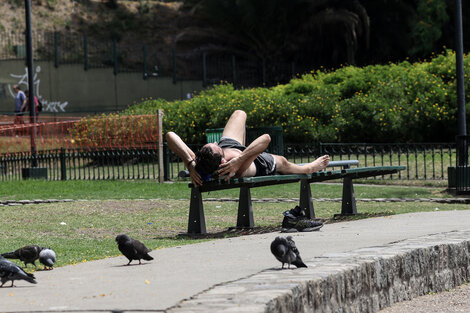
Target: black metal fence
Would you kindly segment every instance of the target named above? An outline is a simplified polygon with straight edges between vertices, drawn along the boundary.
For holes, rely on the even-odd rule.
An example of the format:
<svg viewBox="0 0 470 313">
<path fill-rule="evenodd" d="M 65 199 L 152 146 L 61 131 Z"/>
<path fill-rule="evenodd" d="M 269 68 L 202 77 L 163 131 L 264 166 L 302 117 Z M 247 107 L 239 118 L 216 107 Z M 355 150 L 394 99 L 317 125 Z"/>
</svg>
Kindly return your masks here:
<svg viewBox="0 0 470 313">
<path fill-rule="evenodd" d="M 91 150 L 61 149 L 59 150 L 41 151 L 37 153 L 35 157 L 38 168 L 43 168 L 47 169 L 47 180 L 111 180 L 158 179 L 159 175 L 158 156 L 158 149 L 126 149 L 104 150 Z M 14 153 L 0 156 L 0 180 L 4 181 L 11 180 L 22 180 L 22 169 L 31 167 L 32 161 L 32 154 L 23 152 L 21 153 Z"/>
<path fill-rule="evenodd" d="M 143 79 L 158 77 L 172 77 L 174 82 L 181 80 L 202 80 L 204 85 L 217 84 L 221 82 L 230 82 L 236 87 L 269 86 L 287 82 L 298 73 L 306 72 L 312 68 L 312 64 L 298 64 L 294 62 L 283 60 L 263 60 L 253 56 L 238 56 L 228 52 L 216 52 L 212 53 L 204 52 L 184 52 L 177 49 L 163 48 L 154 44 L 148 44 L 136 45 L 131 43 L 121 42 L 116 39 L 99 39 L 83 34 L 48 32 L 41 33 L 35 32 L 33 36 L 34 57 L 36 61 L 53 61 L 56 68 L 65 64 L 83 64 L 84 69 L 112 67 L 114 74 L 133 72 L 141 72 Z M 1 33 L 0 38 L 0 60 L 18 60 L 25 59 L 26 53 L 24 34 L 20 33 Z"/>
<path fill-rule="evenodd" d="M 321 143 L 316 145 L 285 144 L 284 155 L 291 161 L 295 163 L 304 163 L 311 162 L 321 155 L 329 154 L 333 160 L 358 159 L 361 166 L 404 165 L 408 168 L 400 173 L 377 178 L 382 179 L 415 180 L 448 180 L 447 171 L 449 167 L 454 167 L 457 161 L 456 145 L 452 143 L 381 144 L 358 143 L 354 144 Z M 180 171 L 185 169 L 184 163 L 164 145 L 164 173 L 159 173 L 158 164 L 158 149 L 79 150 L 73 149 L 63 149 L 38 152 L 36 156 L 38 167 L 47 169 L 47 180 L 101 180 L 118 179 L 122 180 L 143 179 L 158 179 L 160 174 L 164 175 L 164 180 L 176 180 Z M 0 156 L 0 180 L 4 181 L 22 179 L 22 169 L 31 167 L 32 157 L 30 153 L 15 153 Z M 468 153 L 466 171 L 460 179 L 464 183 L 469 181 L 468 170 Z M 469 183 L 460 187 L 464 191 L 470 191 Z M 192 145 L 191 149 L 196 150 L 200 147 Z"/>
<path fill-rule="evenodd" d="M 469 144 L 470 140 L 470 136 L 462 135 L 456 137 L 457 153 L 457 160 L 455 170 L 455 188 L 457 194 L 466 194 L 470 193 L 470 166 L 469 159 L 470 153 L 470 148 Z"/>
<path fill-rule="evenodd" d="M 456 158 L 455 143 L 411 143 L 407 144 L 393 143 L 352 143 L 348 144 L 326 143 L 320 143 L 320 154 L 329 154 L 335 159 L 358 159 L 361 166 L 405 165 L 407 167 L 406 171 L 397 173 L 398 179 L 418 180 L 422 179 L 427 180 L 440 180 L 447 179 L 447 169 L 455 164 Z"/>
</svg>

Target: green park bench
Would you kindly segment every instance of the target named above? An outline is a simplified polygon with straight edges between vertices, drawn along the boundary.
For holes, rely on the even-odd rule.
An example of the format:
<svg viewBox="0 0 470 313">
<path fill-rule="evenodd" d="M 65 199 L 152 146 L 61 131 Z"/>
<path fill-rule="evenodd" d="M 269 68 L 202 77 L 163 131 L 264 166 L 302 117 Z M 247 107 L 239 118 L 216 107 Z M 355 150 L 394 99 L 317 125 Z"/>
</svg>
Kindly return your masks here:
<svg viewBox="0 0 470 313">
<path fill-rule="evenodd" d="M 191 190 L 191 194 L 188 227 L 188 233 L 197 234 L 202 234 L 206 233 L 206 228 L 203 204 L 202 193 L 206 192 L 236 188 L 240 188 L 237 223 L 236 228 L 250 228 L 254 227 L 254 221 L 252 203 L 250 189 L 257 187 L 274 185 L 300 182 L 300 187 L 299 206 L 305 210 L 307 218 L 314 218 L 315 215 L 310 185 L 311 183 L 328 181 L 338 179 L 343 179 L 342 203 L 341 215 L 352 215 L 357 214 L 356 203 L 352 179 L 371 177 L 396 173 L 407 168 L 404 166 L 388 166 L 358 167 L 350 168 L 351 164 L 357 166 L 359 162 L 356 160 L 346 160 L 344 161 L 331 161 L 328 167 L 333 168 L 332 171 L 328 169 L 310 174 L 282 175 L 277 175 L 237 178 L 232 178 L 227 181 L 220 179 L 213 180 L 205 182 L 202 186 L 196 187 L 191 183 L 188 185 Z"/>
</svg>

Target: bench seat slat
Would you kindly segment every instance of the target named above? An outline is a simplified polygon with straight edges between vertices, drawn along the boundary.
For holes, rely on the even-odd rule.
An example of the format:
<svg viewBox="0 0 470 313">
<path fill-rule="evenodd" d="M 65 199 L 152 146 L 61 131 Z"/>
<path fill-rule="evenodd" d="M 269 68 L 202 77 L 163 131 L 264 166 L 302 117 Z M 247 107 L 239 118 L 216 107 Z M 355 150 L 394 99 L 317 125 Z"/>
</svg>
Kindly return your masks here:
<svg viewBox="0 0 470 313">
<path fill-rule="evenodd" d="M 204 182 L 203 186 L 199 187 L 202 192 L 235 188 L 243 186 L 247 186 L 252 187 L 272 185 L 284 183 L 297 182 L 304 179 L 308 180 L 310 182 L 318 182 L 340 178 L 347 178 L 345 177 L 357 178 L 386 175 L 395 173 L 406 168 L 405 166 L 377 166 L 373 167 L 363 167 L 325 171 L 321 171 L 310 174 L 303 174 L 275 175 L 251 177 L 233 178 L 227 181 L 220 179 Z M 194 187 L 191 182 L 188 187 Z"/>
</svg>

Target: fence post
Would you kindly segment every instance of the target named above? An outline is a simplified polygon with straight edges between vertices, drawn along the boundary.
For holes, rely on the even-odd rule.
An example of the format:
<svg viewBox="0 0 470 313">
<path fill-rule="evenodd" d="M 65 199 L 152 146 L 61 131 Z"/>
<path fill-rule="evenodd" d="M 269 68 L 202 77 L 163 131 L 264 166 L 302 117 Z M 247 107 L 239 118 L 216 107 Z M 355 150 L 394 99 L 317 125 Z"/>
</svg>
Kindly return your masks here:
<svg viewBox="0 0 470 313">
<path fill-rule="evenodd" d="M 113 58 L 114 68 L 113 72 L 115 76 L 116 75 L 118 74 L 118 53 L 117 40 L 115 39 L 113 39 Z"/>
<path fill-rule="evenodd" d="M 202 59 L 203 73 L 203 77 L 202 78 L 203 82 L 203 86 L 204 88 L 207 84 L 207 76 L 206 59 L 206 52 L 203 52 L 202 55 Z"/>
<path fill-rule="evenodd" d="M 54 32 L 54 42 L 55 60 L 54 65 L 57 69 L 59 66 L 59 34 L 58 32 Z"/>
<path fill-rule="evenodd" d="M 87 71 L 89 67 L 88 60 L 88 50 L 87 37 L 85 33 L 83 37 L 83 41 L 84 59 L 84 70 Z"/>
<path fill-rule="evenodd" d="M 163 152 L 164 162 L 164 180 L 170 180 L 170 164 L 169 149 L 167 145 L 168 144 L 164 144 L 163 148 L 164 154 Z"/>
<path fill-rule="evenodd" d="M 60 150 L 59 159 L 60 159 L 61 173 L 61 180 L 67 180 L 66 162 L 66 152 L 65 148 L 62 147 Z"/>
<path fill-rule="evenodd" d="M 159 144 L 158 144 L 159 164 L 159 182 L 162 183 L 164 182 L 164 176 L 163 155 L 163 145 L 162 126 L 163 112 L 160 108 L 158 111 L 158 138 Z"/>
</svg>

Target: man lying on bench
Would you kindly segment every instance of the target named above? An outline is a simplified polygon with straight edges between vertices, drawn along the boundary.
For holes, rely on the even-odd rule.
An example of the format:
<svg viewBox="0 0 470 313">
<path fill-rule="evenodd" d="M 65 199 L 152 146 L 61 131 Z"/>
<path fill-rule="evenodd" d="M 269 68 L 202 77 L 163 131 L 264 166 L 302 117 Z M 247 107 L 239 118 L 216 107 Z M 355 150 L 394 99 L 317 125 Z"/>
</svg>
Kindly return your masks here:
<svg viewBox="0 0 470 313">
<path fill-rule="evenodd" d="M 188 147 L 176 133 L 172 132 L 167 133 L 166 137 L 168 145 L 172 151 L 181 157 L 186 167 L 189 171 L 192 182 L 196 186 L 201 186 L 203 181 L 222 176 L 227 180 L 233 177 L 247 177 L 271 175 L 275 173 L 282 174 L 308 174 L 325 169 L 329 163 L 330 157 L 327 155 L 322 156 L 310 163 L 300 165 L 289 162 L 285 157 L 264 152 L 271 140 L 269 135 L 265 134 L 259 137 L 255 140 L 247 147 L 245 146 L 246 128 L 246 121 L 247 117 L 245 111 L 237 110 L 232 114 L 223 131 L 222 136 L 219 142 L 209 143 L 203 146 L 200 150 L 195 153 Z"/>
<path fill-rule="evenodd" d="M 265 134 L 257 138 L 247 147 L 245 146 L 246 128 L 246 112 L 237 109 L 231 116 L 224 129 L 219 142 L 209 143 L 203 146 L 198 152 L 194 153 L 182 140 L 176 133 L 172 132 L 167 133 L 166 137 L 168 145 L 172 151 L 181 157 L 189 173 L 194 186 L 202 186 L 203 182 L 213 178 L 225 176 L 225 180 L 241 177 L 266 176 L 276 174 L 310 174 L 327 168 L 330 158 L 327 154 L 310 163 L 300 165 L 289 162 L 285 157 L 264 152 L 271 140 L 269 135 Z M 323 226 L 321 222 L 309 219 L 305 216 L 301 209 L 297 207 L 291 210 L 284 212 L 283 231 L 287 232 L 298 231 L 312 231 L 317 230 Z"/>
</svg>

